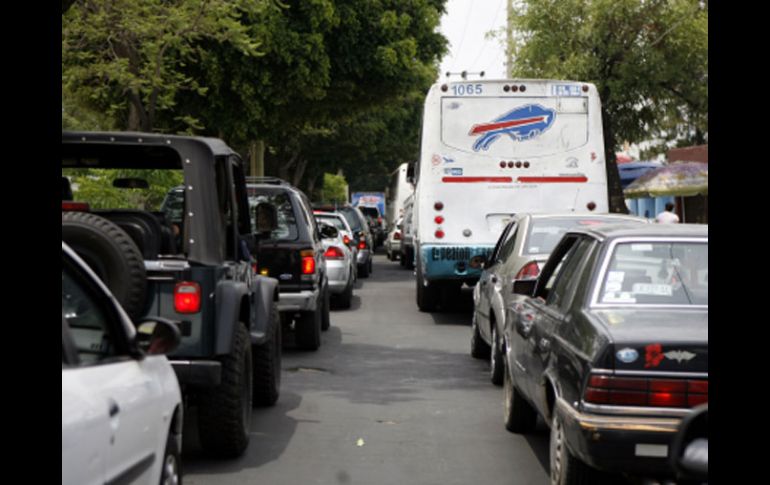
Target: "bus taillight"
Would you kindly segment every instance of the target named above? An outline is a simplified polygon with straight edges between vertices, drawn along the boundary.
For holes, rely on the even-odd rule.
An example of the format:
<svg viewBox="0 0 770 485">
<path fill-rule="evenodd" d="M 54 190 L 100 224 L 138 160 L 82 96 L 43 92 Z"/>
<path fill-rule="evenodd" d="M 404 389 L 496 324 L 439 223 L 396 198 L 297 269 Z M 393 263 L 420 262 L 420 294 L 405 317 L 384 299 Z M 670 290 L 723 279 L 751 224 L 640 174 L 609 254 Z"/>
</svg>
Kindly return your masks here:
<svg viewBox="0 0 770 485">
<path fill-rule="evenodd" d="M 434 209 L 438 211 L 440 211 L 444 208 L 444 204 L 441 202 L 436 202 L 434 205 Z"/>
<path fill-rule="evenodd" d="M 590 211 L 592 211 L 596 209 L 596 204 L 593 202 L 589 202 L 586 207 Z"/>
</svg>

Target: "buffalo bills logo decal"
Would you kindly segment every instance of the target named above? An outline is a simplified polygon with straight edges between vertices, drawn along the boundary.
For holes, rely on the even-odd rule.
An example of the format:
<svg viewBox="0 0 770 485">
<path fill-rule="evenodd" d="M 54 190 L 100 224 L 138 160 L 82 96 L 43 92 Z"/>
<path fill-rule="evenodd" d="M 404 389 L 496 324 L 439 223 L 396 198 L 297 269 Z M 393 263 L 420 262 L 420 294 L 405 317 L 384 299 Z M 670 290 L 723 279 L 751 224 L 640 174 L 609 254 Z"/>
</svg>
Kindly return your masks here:
<svg viewBox="0 0 770 485">
<path fill-rule="evenodd" d="M 526 105 L 511 111 L 491 122 L 473 125 L 468 136 L 482 135 L 473 144 L 473 151 L 486 150 L 502 135 L 508 135 L 515 141 L 523 141 L 537 137 L 552 126 L 555 118 L 555 111 L 539 105 Z"/>
</svg>

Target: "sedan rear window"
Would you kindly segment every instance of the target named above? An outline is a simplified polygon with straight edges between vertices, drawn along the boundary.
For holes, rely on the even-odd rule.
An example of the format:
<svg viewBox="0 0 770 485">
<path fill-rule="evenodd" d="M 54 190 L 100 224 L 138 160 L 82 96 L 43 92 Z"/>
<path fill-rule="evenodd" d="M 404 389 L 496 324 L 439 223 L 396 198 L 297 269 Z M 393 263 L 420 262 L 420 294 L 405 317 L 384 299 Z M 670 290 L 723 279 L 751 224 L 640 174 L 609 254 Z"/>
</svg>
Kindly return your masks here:
<svg viewBox="0 0 770 485">
<path fill-rule="evenodd" d="M 631 223 L 636 222 L 632 219 L 624 219 L 610 216 L 604 217 L 589 216 L 585 217 L 566 217 L 558 218 L 554 217 L 542 218 L 533 218 L 524 244 L 524 254 L 530 255 L 535 254 L 550 254 L 566 232 L 573 228 L 579 227 L 612 223 L 614 222 Z M 645 223 L 639 219 L 638 223 Z"/>
<path fill-rule="evenodd" d="M 631 305 L 638 304 L 669 305 L 708 305 L 708 244 L 689 242 L 640 242 L 621 243 L 616 246 L 610 259 L 609 265 L 600 287 L 599 303 Z"/>
</svg>

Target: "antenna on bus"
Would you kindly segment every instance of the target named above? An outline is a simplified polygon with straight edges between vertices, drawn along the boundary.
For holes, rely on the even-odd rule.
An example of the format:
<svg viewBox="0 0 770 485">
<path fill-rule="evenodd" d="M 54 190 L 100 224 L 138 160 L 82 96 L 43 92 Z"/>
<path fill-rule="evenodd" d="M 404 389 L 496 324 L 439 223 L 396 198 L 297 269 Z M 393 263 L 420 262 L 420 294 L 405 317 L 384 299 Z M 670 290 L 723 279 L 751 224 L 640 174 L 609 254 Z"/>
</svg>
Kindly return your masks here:
<svg viewBox="0 0 770 485">
<path fill-rule="evenodd" d="M 461 71 L 463 72 L 451 72 L 447 71 L 446 73 L 446 77 L 448 78 L 452 75 L 460 75 L 462 79 L 466 80 L 469 74 L 474 75 L 479 75 L 479 77 L 483 78 L 485 74 L 485 71 L 475 72 Z"/>
</svg>

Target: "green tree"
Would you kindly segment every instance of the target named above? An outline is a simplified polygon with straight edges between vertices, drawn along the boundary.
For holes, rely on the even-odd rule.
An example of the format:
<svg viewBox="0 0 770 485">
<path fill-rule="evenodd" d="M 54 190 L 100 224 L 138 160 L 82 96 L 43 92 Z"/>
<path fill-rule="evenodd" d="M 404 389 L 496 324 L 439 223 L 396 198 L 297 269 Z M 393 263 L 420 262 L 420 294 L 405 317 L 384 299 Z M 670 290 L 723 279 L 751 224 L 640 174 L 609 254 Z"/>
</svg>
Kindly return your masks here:
<svg viewBox="0 0 770 485">
<path fill-rule="evenodd" d="M 513 49 L 513 76 L 540 77 L 586 81 L 596 84 L 601 98 L 608 176 L 611 186 L 611 211 L 624 210 L 614 154 L 625 140 L 634 143 L 654 138 L 669 139 L 676 137 L 685 139 L 687 143 L 703 143 L 708 139 L 708 2 L 687 0 L 522 0 L 512 21 L 516 34 Z"/>
<path fill-rule="evenodd" d="M 66 95 L 117 120 L 120 128 L 147 131 L 157 129 L 156 120 L 161 113 L 173 113 L 173 119 L 183 124 L 189 129 L 201 128 L 200 120 L 177 106 L 177 94 L 182 91 L 191 91 L 202 97 L 207 89 L 198 79 L 185 75 L 183 69 L 187 64 L 198 62 L 201 54 L 197 47 L 200 40 L 207 39 L 229 45 L 248 56 L 258 55 L 258 46 L 240 20 L 242 15 L 265 9 L 270 0 L 140 0 L 79 0 L 67 8 L 62 17 L 62 84 Z"/>
<path fill-rule="evenodd" d="M 324 202 L 336 202 L 343 203 L 347 201 L 348 193 L 348 185 L 344 176 L 325 173 L 323 176 L 323 183 L 322 196 L 321 200 Z"/>
</svg>

